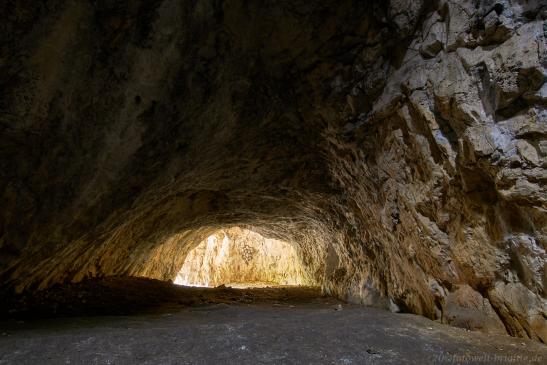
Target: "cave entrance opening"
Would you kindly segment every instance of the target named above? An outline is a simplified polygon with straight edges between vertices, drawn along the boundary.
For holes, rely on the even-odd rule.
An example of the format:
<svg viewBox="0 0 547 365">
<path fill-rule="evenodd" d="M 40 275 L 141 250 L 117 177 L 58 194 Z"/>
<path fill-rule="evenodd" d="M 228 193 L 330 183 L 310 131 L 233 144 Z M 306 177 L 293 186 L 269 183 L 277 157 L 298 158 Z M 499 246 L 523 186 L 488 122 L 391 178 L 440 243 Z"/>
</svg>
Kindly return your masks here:
<svg viewBox="0 0 547 365">
<path fill-rule="evenodd" d="M 175 278 L 174 283 L 187 286 L 216 287 L 223 285 L 227 287 L 240 288 L 280 286 L 298 286 L 311 285 L 309 281 L 294 244 L 281 240 L 265 237 L 255 231 L 238 227 L 225 228 L 215 232 L 202 241 L 188 253 L 182 267 Z"/>
</svg>

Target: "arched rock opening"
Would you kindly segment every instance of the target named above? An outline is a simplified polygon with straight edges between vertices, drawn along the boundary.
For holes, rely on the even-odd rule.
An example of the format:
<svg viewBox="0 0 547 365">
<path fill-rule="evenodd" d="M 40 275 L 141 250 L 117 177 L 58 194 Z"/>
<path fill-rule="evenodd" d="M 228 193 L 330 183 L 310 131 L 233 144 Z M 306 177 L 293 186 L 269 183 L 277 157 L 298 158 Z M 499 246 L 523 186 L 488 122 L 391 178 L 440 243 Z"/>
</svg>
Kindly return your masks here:
<svg viewBox="0 0 547 365">
<path fill-rule="evenodd" d="M 224 226 L 252 226 L 269 236 L 299 243 L 300 256 L 326 292 L 351 301 L 420 314 L 454 324 L 481 318 L 475 327 L 545 340 L 545 245 L 547 235 L 545 93 L 545 7 L 540 1 L 286 1 L 262 2 L 237 0 L 89 2 L 21 0 L 2 4 L 0 95 L 0 277 L 3 291 L 37 290 L 60 282 L 107 275 L 135 275 L 168 280 L 175 275 L 189 249 L 183 242 L 197 242 Z"/>
<path fill-rule="evenodd" d="M 296 243 L 265 237 L 252 230 L 239 227 L 230 227 L 215 232 L 202 241 L 187 254 L 182 267 L 174 280 L 174 284 L 205 287 L 216 287 L 223 286 L 240 288 L 282 286 L 313 286 L 318 284 L 319 280 L 308 269 L 304 264 L 298 252 L 298 247 Z"/>
</svg>

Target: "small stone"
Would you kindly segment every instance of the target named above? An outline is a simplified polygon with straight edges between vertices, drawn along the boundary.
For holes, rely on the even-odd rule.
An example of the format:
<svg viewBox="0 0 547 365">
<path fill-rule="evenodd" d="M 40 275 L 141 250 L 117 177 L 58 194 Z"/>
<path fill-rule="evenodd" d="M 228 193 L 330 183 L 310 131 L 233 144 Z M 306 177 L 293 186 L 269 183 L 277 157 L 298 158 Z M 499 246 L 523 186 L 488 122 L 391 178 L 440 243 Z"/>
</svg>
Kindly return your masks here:
<svg viewBox="0 0 547 365">
<path fill-rule="evenodd" d="M 443 41 L 445 37 L 445 29 L 446 25 L 440 22 L 436 22 L 431 28 L 429 32 L 420 49 L 421 55 L 425 58 L 433 58 L 443 49 L 444 45 Z"/>
<path fill-rule="evenodd" d="M 534 146 L 527 141 L 525 140 L 518 140 L 517 143 L 517 147 L 519 155 L 525 160 L 530 163 L 534 165 L 539 165 L 539 159 L 537 151 Z"/>
</svg>

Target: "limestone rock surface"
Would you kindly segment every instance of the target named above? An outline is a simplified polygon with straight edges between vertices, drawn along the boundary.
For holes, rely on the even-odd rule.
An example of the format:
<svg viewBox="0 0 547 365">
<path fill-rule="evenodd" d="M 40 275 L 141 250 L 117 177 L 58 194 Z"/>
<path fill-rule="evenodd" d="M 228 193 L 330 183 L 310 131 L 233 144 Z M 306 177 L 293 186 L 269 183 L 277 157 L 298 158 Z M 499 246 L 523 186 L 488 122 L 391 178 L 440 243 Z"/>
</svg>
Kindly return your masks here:
<svg viewBox="0 0 547 365">
<path fill-rule="evenodd" d="M 182 267 L 175 278 L 174 283 L 183 285 L 217 287 L 222 285 L 226 286 L 245 287 L 290 285 L 309 286 L 318 284 L 313 278 L 308 276 L 297 253 L 295 244 L 279 240 L 266 238 L 252 231 L 235 227 L 218 231 L 208 237 L 189 252 Z"/>
<path fill-rule="evenodd" d="M 265 237 L 295 242 L 306 271 L 326 292 L 350 301 L 418 314 L 457 325 L 457 313 L 488 318 L 488 328 L 518 336 L 547 341 L 545 285 L 546 278 L 547 208 L 546 4 L 540 0 L 385 1 L 309 0 L 246 1 L 242 0 L 50 1 L 13 0 L 0 3 L 0 46 L 0 284 L 3 292 L 43 289 L 60 282 L 107 275 L 135 275 L 167 280 L 175 277 L 190 249 L 214 232 L 225 227 L 250 227 Z"/>
</svg>

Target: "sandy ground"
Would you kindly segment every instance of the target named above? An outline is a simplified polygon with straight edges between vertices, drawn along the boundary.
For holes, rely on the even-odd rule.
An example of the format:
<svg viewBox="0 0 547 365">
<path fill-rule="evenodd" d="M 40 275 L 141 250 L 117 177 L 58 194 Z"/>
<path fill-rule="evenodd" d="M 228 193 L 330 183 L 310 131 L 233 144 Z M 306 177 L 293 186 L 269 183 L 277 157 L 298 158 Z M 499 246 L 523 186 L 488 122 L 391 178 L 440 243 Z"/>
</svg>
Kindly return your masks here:
<svg viewBox="0 0 547 365">
<path fill-rule="evenodd" d="M 345 304 L 320 295 L 315 288 L 216 289 L 182 288 L 159 282 L 136 279 L 117 278 L 63 287 L 28 298 L 12 298 L 3 308 L 5 316 L 11 310 L 9 317 L 0 322 L 0 364 L 535 364 L 545 364 L 547 357 L 547 346 L 536 342 L 505 336 L 490 336 L 443 325 L 418 316 L 392 313 L 377 309 Z M 8 307 L 17 303 L 21 306 L 18 311 Z M 105 315 L 109 308 L 115 315 Z M 117 297 L 109 291 L 117 289 Z"/>
</svg>

